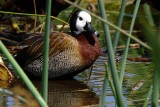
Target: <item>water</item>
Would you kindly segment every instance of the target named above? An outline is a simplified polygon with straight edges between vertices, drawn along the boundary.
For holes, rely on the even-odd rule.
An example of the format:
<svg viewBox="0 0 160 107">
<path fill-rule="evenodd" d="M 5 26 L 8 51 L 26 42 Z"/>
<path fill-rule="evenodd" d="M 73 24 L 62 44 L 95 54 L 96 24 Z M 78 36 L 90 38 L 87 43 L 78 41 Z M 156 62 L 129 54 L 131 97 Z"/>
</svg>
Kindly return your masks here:
<svg viewBox="0 0 160 107">
<path fill-rule="evenodd" d="M 92 73 L 88 70 L 82 73 L 75 77 L 75 80 L 63 80 L 49 81 L 49 89 L 48 93 L 49 93 L 48 103 L 50 107 L 98 107 L 100 97 L 104 78 L 106 72 L 104 64 L 107 60 L 107 55 L 101 55 L 97 60 L 93 66 Z M 152 74 L 152 67 L 150 63 L 142 63 L 144 62 L 138 63 L 128 62 L 127 64 L 123 85 L 123 91 L 125 103 L 126 106 L 136 107 L 141 106 L 148 90 L 151 82 Z M 0 92 L 0 107 L 39 107 L 38 103 L 36 101 L 32 95 L 28 90 L 21 80 L 17 80 L 17 81 L 11 83 L 3 82 L 5 81 L 0 81 L 0 87 L 1 85 Z M 107 94 L 105 99 L 107 107 L 115 107 L 115 102 L 110 86 L 107 90 Z M 41 85 L 40 81 L 33 81 L 34 85 L 36 86 L 39 91 L 41 86 Z M 120 68 L 120 62 L 117 62 L 117 67 L 119 71 Z M 135 87 L 138 84 L 140 84 L 137 90 Z M 122 58 L 116 57 L 120 59 Z"/>
<path fill-rule="evenodd" d="M 153 67 L 152 63 L 148 62 L 134 62 L 128 61 L 126 67 L 124 79 L 122 87 L 123 91 L 124 99 L 126 107 L 127 106 L 135 107 L 142 106 L 144 99 L 145 98 L 152 81 L 152 75 Z M 96 61 L 94 65 L 92 74 L 90 78 L 87 82 L 87 84 L 98 97 L 102 96 L 101 95 L 102 88 L 103 84 L 103 82 L 106 72 L 104 64 L 107 60 L 107 56 L 103 56 L 100 56 L 98 60 Z M 111 88 L 109 87 L 107 90 L 107 94 L 105 99 L 107 107 L 115 107 L 115 102 Z M 120 71 L 120 68 L 122 56 L 116 56 L 116 60 L 117 59 L 120 61 L 116 63 L 118 71 Z"/>
</svg>

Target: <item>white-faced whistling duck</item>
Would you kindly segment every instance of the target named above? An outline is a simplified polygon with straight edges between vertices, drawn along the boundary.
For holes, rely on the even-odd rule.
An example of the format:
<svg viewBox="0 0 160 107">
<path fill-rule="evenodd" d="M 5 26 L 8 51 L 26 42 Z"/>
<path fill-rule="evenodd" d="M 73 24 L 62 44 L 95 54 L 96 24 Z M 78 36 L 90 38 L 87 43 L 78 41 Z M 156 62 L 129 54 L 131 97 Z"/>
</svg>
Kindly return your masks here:
<svg viewBox="0 0 160 107">
<path fill-rule="evenodd" d="M 93 28 L 91 25 L 91 17 L 87 12 L 78 10 L 73 13 L 70 19 L 70 26 L 71 34 L 68 34 L 60 32 L 51 33 L 50 36 L 49 60 L 49 68 L 48 70 L 50 79 L 62 78 L 67 78 L 72 77 L 85 70 L 89 68 L 95 61 L 98 57 L 100 53 L 100 48 L 97 36 L 100 35 Z M 23 45 L 28 46 L 19 53 L 18 55 L 17 53 L 16 59 L 29 76 L 34 77 L 40 78 L 42 74 L 43 56 L 43 47 L 44 39 L 43 34 L 28 34 L 29 37 L 20 43 L 20 45 Z"/>
</svg>

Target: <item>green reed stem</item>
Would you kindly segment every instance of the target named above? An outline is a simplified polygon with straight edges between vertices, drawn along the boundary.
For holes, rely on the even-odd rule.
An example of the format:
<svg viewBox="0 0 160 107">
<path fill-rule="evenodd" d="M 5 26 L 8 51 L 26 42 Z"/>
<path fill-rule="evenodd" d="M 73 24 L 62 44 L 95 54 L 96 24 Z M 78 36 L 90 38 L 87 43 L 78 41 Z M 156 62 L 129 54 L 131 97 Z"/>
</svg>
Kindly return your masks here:
<svg viewBox="0 0 160 107">
<path fill-rule="evenodd" d="M 126 5 L 126 0 L 122 0 L 122 2 L 120 12 L 118 17 L 117 26 L 117 27 L 121 28 L 124 16 L 125 12 L 124 14 Z M 117 29 L 114 35 L 113 46 L 114 52 L 115 52 L 118 42 L 120 33 L 119 29 L 118 31 Z"/>
<path fill-rule="evenodd" d="M 102 18 L 95 14 L 94 14 L 91 12 L 79 6 L 74 3 L 73 3 L 68 0 L 63 0 L 69 4 L 71 4 L 71 5 L 76 7 L 87 12 L 96 18 L 107 24 L 115 29 L 119 31 L 125 35 L 129 37 L 135 41 L 140 44 L 147 49 L 152 50 L 152 48 L 145 43 L 140 40 L 132 35 L 128 33 L 124 30 L 120 28 L 108 21 Z"/>
<path fill-rule="evenodd" d="M 111 72 L 113 79 L 114 86 L 116 90 L 115 91 L 117 96 L 116 100 L 117 98 L 117 105 L 120 107 L 124 107 L 123 97 L 121 88 L 120 87 L 119 80 L 117 72 L 116 65 L 114 59 L 115 61 L 114 51 L 113 53 L 112 43 L 109 31 L 109 28 L 107 24 L 103 23 L 104 30 L 107 46 L 109 59 L 109 63 L 111 70 Z M 105 9 L 103 0 L 98 0 L 99 7 L 100 9 L 101 17 L 105 20 L 107 20 L 106 13 L 105 14 Z"/>
<path fill-rule="evenodd" d="M 147 94 L 146 99 L 143 105 L 143 107 L 148 107 L 148 104 L 150 100 L 152 93 L 152 91 L 153 87 L 151 85 Z"/>
<path fill-rule="evenodd" d="M 150 9 L 150 6 L 149 5 L 145 3 L 143 6 L 143 9 L 145 13 L 147 20 L 148 18 L 148 22 L 151 26 L 155 26 L 154 21 L 152 17 L 152 13 Z"/>
<path fill-rule="evenodd" d="M 107 66 L 107 63 L 105 63 L 105 67 L 107 70 L 106 74 L 109 81 L 109 82 L 113 95 L 116 96 L 116 94 L 114 85 L 112 80 L 111 71 L 110 73 L 111 69 L 110 71 L 110 66 Z M 118 100 L 116 99 L 115 99 L 116 101 Z M 117 98 L 118 97 L 116 97 L 116 98 Z"/>
<path fill-rule="evenodd" d="M 159 92 L 159 88 L 160 84 L 159 85 L 160 80 L 158 75 L 159 69 L 158 71 L 157 67 L 155 67 L 154 74 L 153 82 L 153 86 L 152 101 L 152 107 L 158 107 Z M 148 22 L 151 26 L 155 26 L 152 16 L 152 14 L 150 8 L 147 4 L 144 4 L 143 7 L 145 14 L 147 17 L 146 17 Z M 144 107 L 147 107 L 148 103 L 147 101 L 149 100 L 147 100 L 144 104 Z M 150 89 L 151 91 L 149 91 L 149 95 L 147 96 L 151 97 L 150 93 L 152 92 L 152 88 Z M 160 32 L 160 29 L 159 30 Z"/>
<path fill-rule="evenodd" d="M 144 20 L 146 19 L 144 18 L 142 19 L 141 20 L 142 25 L 144 32 L 145 36 L 146 35 L 148 42 L 153 49 L 152 54 L 153 55 L 154 69 L 153 83 L 153 87 L 152 100 L 152 107 L 158 107 L 159 91 L 160 93 L 159 87 L 160 89 L 160 71 L 159 73 L 160 67 L 160 60 L 159 62 L 160 56 L 160 50 L 159 52 L 160 48 L 160 38 L 158 36 L 158 32 L 155 32 L 155 28 L 146 22 L 149 22 Z"/>
<path fill-rule="evenodd" d="M 117 98 L 114 85 L 113 86 L 113 82 L 111 76 L 112 78 L 111 74 L 110 70 L 111 72 L 110 67 L 107 63 L 108 62 L 105 62 L 105 66 L 106 72 L 105 78 L 103 83 L 102 92 L 100 100 L 100 107 L 104 107 L 106 102 L 105 103 L 105 98 L 107 94 L 107 90 L 108 82 L 110 86 L 113 94 L 115 97 L 116 102 L 117 100 Z M 108 66 L 107 67 L 107 65 L 108 65 Z"/>
<path fill-rule="evenodd" d="M 121 69 L 120 74 L 120 84 L 122 85 L 124 74 L 125 69 L 126 65 L 126 64 L 128 53 L 130 42 L 130 38 L 128 37 L 126 41 L 125 48 L 123 56 Z M 136 18 L 140 3 L 141 0 L 136 0 L 135 10 L 134 8 L 134 10 L 132 19 L 129 31 L 129 34 L 131 34 L 133 30 L 134 25 Z"/>
<path fill-rule="evenodd" d="M 48 107 L 48 106 L 39 93 L 32 83 L 26 75 L 22 69 L 18 64 L 13 57 L 6 48 L 2 42 L 1 40 L 0 43 L 0 49 L 9 61 L 13 66 L 18 75 L 19 75 L 24 82 L 28 88 L 32 93 L 42 107 Z"/>
<path fill-rule="evenodd" d="M 108 72 L 109 72 L 107 69 L 107 67 L 108 69 L 107 64 L 105 64 L 106 67 L 106 73 L 103 84 L 102 91 L 99 104 L 99 107 L 104 107 L 106 103 L 105 100 L 105 98 L 107 94 L 107 88 L 109 83 L 109 79 L 107 73 Z"/>
<path fill-rule="evenodd" d="M 155 29 L 155 27 L 150 23 L 146 23 L 148 22 L 152 22 L 149 20 L 153 20 L 152 17 L 153 16 L 149 16 L 149 18 L 147 17 L 146 19 L 148 20 L 143 20 L 145 19 L 144 16 L 141 20 L 142 25 L 144 32 L 144 33 L 146 36 L 149 44 L 152 48 L 153 50 L 152 52 L 154 64 L 154 69 L 153 84 L 152 102 L 152 104 L 151 102 L 152 107 L 158 107 L 159 94 L 160 90 L 160 71 L 159 73 L 160 67 L 160 60 L 159 62 L 160 56 L 160 44 L 159 40 L 160 42 L 159 33 L 158 35 L 159 31 L 157 33 Z M 149 13 L 147 13 L 147 11 L 144 11 L 147 16 L 148 15 L 152 15 Z M 144 10 L 145 10 L 146 7 L 144 7 Z"/>
<path fill-rule="evenodd" d="M 46 13 L 47 11 L 46 16 L 45 30 L 44 35 L 45 33 L 44 42 L 44 51 L 43 55 L 44 53 L 43 60 L 43 67 L 42 78 L 42 82 L 41 93 L 45 101 L 47 102 L 48 96 L 48 68 L 49 54 L 49 40 L 50 34 L 49 36 L 50 32 L 50 22 L 51 8 L 51 0 L 47 0 L 46 3 L 46 11 L 47 9 Z"/>
<path fill-rule="evenodd" d="M 155 65 L 154 76 L 153 83 L 153 87 L 152 100 L 152 107 L 158 107 L 159 91 L 160 84 L 160 80 L 159 76 L 160 76 L 158 72 L 159 72 L 159 69 L 158 68 L 160 68 L 160 67 L 157 67 L 160 65 L 155 66 L 157 65 Z"/>
<path fill-rule="evenodd" d="M 150 38 L 149 40 L 150 42 L 150 39 L 152 39 L 151 41 L 151 45 L 153 48 L 154 49 L 152 53 L 153 53 L 153 58 L 154 56 L 153 60 L 154 58 L 154 71 L 153 82 L 153 86 L 152 101 L 152 107 L 159 107 L 159 101 L 158 103 L 159 98 L 160 88 L 160 77 L 159 79 L 160 75 L 160 71 L 159 73 L 160 68 L 159 64 L 160 66 L 160 59 L 159 61 L 160 57 L 160 50 L 159 52 L 160 48 L 160 42 L 159 44 L 160 38 L 158 37 L 158 33 L 151 35 L 147 35 L 151 37 L 147 37 Z M 153 36 L 155 37 L 152 37 Z"/>
<path fill-rule="evenodd" d="M 107 94 L 107 90 L 108 82 L 110 86 L 112 91 L 113 95 L 116 96 L 115 98 L 117 98 L 116 94 L 114 84 L 113 86 L 113 82 L 111 76 L 112 78 L 111 74 L 110 70 L 111 72 L 110 67 L 107 62 L 105 62 L 105 66 L 106 72 L 105 78 L 103 83 L 102 92 L 100 100 L 100 107 L 104 107 L 106 102 L 105 103 L 105 98 Z M 118 100 L 116 99 L 115 99 L 116 101 Z M 107 67 L 107 65 L 108 65 L 108 66 Z"/>
</svg>

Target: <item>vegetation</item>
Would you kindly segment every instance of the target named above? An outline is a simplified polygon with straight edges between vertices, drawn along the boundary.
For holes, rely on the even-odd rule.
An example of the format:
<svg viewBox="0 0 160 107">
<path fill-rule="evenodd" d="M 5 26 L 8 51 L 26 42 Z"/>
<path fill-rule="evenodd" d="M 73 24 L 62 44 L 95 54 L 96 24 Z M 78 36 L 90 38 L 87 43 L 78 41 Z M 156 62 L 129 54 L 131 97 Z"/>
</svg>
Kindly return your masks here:
<svg viewBox="0 0 160 107">
<path fill-rule="evenodd" d="M 140 92 L 147 98 L 141 100 L 141 106 L 147 107 L 150 103 L 152 107 L 158 107 L 159 92 L 160 74 L 159 69 L 160 71 L 160 51 L 159 53 L 160 45 L 159 38 L 160 34 L 159 23 L 154 24 L 154 20 L 159 21 L 158 16 L 159 18 L 159 12 L 152 7 L 151 8 L 146 4 L 140 5 L 141 0 L 137 0 L 133 6 L 133 0 L 117 0 L 113 1 L 111 0 L 103 2 L 103 0 L 99 0 L 95 1 L 93 0 L 89 0 L 93 5 L 95 9 L 89 11 L 84 8 L 86 4 L 85 0 L 81 1 L 77 1 L 81 5 L 74 4 L 67 0 L 63 0 L 72 5 L 73 6 L 60 14 L 59 18 L 64 20 L 68 19 L 66 13 L 71 12 L 75 9 L 75 7 L 89 12 L 94 18 L 93 19 L 95 23 L 94 25 L 100 32 L 102 36 L 99 38 L 101 44 L 107 51 L 109 59 L 105 64 L 106 68 L 106 75 L 104 80 L 102 92 L 99 105 L 100 107 L 104 107 L 106 104 L 105 98 L 107 97 L 107 87 L 111 87 L 115 100 L 115 104 L 119 107 L 123 107 L 127 104 L 124 101 L 124 96 L 125 96 L 123 91 L 125 90 L 122 86 L 126 85 L 126 82 L 132 86 L 135 84 L 135 80 L 131 78 L 129 81 L 125 78 L 125 73 L 128 73 L 139 67 L 145 67 L 149 65 L 145 64 L 135 64 L 131 67 L 128 68 L 128 60 L 135 62 L 141 61 L 146 61 L 150 62 L 152 60 L 153 62 L 150 69 L 152 69 L 151 71 L 143 72 L 140 77 L 136 76 L 136 79 L 140 81 L 131 89 L 126 89 L 127 90 L 132 90 L 129 96 L 133 96 L 140 93 L 137 91 L 146 81 L 148 85 L 144 85 L 145 89 Z M 23 71 L 17 64 L 6 48 L 0 40 L 0 50 L 4 53 L 6 57 L 14 67 L 17 72 L 21 77 L 22 79 L 27 85 L 39 102 L 40 102 L 41 106 L 47 106 L 43 99 L 40 99 L 39 94 L 34 87 L 30 81 L 23 72 Z M 120 63 L 115 62 L 115 53 L 117 53 L 119 45 L 124 45 L 124 48 L 122 52 L 123 57 Z M 130 50 L 131 44 L 136 44 L 141 45 L 136 52 L 135 56 L 132 55 L 133 50 Z M 43 96 L 46 101 L 47 99 L 47 94 L 45 93 L 47 89 L 44 89 L 47 85 L 47 76 L 45 76 L 44 83 L 43 91 Z M 21 31 L 39 31 L 34 29 L 26 28 L 22 30 L 22 26 L 19 24 Z M 62 24 L 62 23 L 56 20 L 54 23 L 57 25 Z M 44 17 L 40 17 L 40 21 L 44 21 Z M 0 1 L 0 6 L 6 1 Z M 137 53 L 142 55 L 137 57 Z M 7 12 L 3 12 L 3 14 L 8 14 Z M 58 27 L 54 29 L 59 31 Z M 112 3 L 111 7 L 107 6 Z M 143 35 L 141 37 L 136 35 Z M 143 59 L 147 57 L 149 59 Z M 130 55 L 132 57 L 129 59 Z M 68 29 L 63 30 L 67 31 Z M 0 28 L 1 30 L 4 28 Z M 96 10 L 99 9 L 99 11 Z M 14 13 L 9 13 L 12 14 Z M 47 54 L 46 57 L 47 59 Z M 138 73 L 140 72 L 135 72 Z M 136 99 L 131 99 L 134 100 Z"/>
</svg>

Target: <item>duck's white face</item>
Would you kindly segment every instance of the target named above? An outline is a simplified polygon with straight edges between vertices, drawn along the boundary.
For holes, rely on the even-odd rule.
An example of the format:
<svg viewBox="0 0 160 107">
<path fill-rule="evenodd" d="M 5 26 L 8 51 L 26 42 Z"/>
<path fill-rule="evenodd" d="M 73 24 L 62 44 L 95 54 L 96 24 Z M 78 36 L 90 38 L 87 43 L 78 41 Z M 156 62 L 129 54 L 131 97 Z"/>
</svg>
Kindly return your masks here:
<svg viewBox="0 0 160 107">
<path fill-rule="evenodd" d="M 91 17 L 89 13 L 88 15 L 88 13 L 84 11 L 80 11 L 77 17 L 76 26 L 77 29 L 79 33 L 83 31 L 85 31 L 84 28 L 86 24 L 87 23 L 91 23 Z"/>
<path fill-rule="evenodd" d="M 94 30 L 94 29 L 91 24 L 91 18 L 90 14 L 84 11 L 78 10 L 74 12 L 70 19 L 70 27 L 72 35 L 76 37 L 77 35 L 83 32 L 86 32 L 90 34 L 91 35 L 95 35 L 99 36 L 98 32 Z"/>
</svg>

